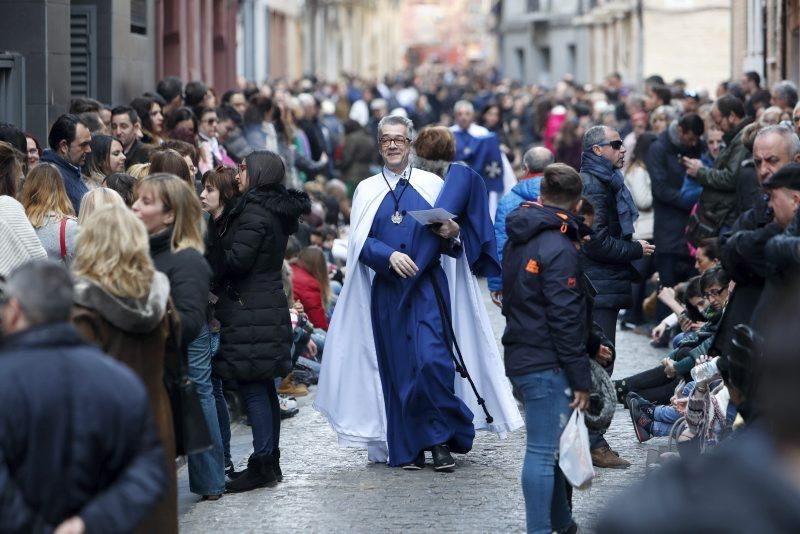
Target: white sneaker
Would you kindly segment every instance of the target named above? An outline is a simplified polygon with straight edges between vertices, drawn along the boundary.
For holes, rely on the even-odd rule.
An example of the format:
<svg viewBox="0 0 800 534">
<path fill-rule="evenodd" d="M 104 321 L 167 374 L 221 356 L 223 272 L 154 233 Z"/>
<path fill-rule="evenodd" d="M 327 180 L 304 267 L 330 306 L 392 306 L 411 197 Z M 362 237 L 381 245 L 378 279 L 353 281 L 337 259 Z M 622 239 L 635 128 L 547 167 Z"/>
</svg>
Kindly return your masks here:
<svg viewBox="0 0 800 534">
<path fill-rule="evenodd" d="M 298 404 L 295 398 L 279 395 L 279 404 L 281 411 L 292 411 L 298 408 Z"/>
</svg>

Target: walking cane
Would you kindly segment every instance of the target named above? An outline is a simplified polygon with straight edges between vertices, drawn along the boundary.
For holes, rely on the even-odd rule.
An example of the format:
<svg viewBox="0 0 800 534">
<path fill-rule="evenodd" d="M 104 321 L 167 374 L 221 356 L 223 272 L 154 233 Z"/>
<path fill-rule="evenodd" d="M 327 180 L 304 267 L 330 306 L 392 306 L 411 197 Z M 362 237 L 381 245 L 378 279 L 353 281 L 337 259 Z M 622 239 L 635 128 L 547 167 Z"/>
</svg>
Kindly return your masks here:
<svg viewBox="0 0 800 534">
<path fill-rule="evenodd" d="M 464 378 L 468 381 L 477 399 L 477 403 L 481 406 L 486 416 L 486 421 L 488 425 L 494 421 L 486 406 L 485 400 L 480 396 L 476 387 L 468 371 L 458 344 L 456 338 L 454 330 L 448 310 L 446 306 L 442 292 L 432 268 L 429 272 L 441 317 L 446 327 L 445 332 L 445 337 L 453 341 L 447 343 L 449 353 L 455 365 L 455 370 Z M 452 348 L 455 347 L 455 352 Z"/>
</svg>

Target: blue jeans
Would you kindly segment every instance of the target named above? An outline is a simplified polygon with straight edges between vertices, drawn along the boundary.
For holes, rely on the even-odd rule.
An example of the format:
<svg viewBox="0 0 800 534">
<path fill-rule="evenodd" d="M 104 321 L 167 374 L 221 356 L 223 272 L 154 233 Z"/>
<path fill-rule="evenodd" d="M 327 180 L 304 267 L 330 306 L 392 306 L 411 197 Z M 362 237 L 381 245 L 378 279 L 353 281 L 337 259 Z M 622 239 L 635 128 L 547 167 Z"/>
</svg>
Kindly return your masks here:
<svg viewBox="0 0 800 534">
<path fill-rule="evenodd" d="M 522 473 L 522 485 L 526 510 L 527 533 L 548 533 L 567 528 L 573 523 L 567 495 L 567 483 L 558 465 L 558 457 L 560 436 L 569 418 L 572 393 L 563 370 L 547 370 L 524 375 L 511 377 L 511 381 L 523 397 L 526 423 L 527 444 Z"/>
<path fill-rule="evenodd" d="M 219 378 L 212 377 L 212 383 L 217 415 L 222 443 L 225 466 L 232 465 L 230 449 L 231 432 L 230 425 L 230 418 L 227 403 L 224 394 L 223 380 Z M 219 333 L 210 333 L 211 341 L 212 359 L 219 350 L 220 337 Z"/>
<path fill-rule="evenodd" d="M 326 332 L 321 329 L 315 329 L 311 335 L 311 339 L 316 345 L 318 349 L 317 359 L 321 361 L 322 356 L 324 349 L 326 338 Z"/>
<path fill-rule="evenodd" d="M 212 357 L 211 336 L 206 326 L 197 338 L 188 345 L 188 359 L 189 365 L 188 374 L 194 385 L 201 404 L 212 441 L 212 448 L 204 452 L 188 456 L 188 469 L 190 488 L 190 492 L 201 495 L 213 495 L 225 493 L 224 461 L 221 434 L 211 379 L 211 361 Z"/>
<path fill-rule="evenodd" d="M 659 405 L 654 408 L 654 412 L 652 432 L 652 435 L 662 437 L 669 436 L 675 422 L 683 416 L 677 409 L 670 405 L 665 406 Z M 693 381 L 686 384 L 682 390 L 681 399 L 690 396 L 694 390 L 696 383 Z"/>
<path fill-rule="evenodd" d="M 239 390 L 247 406 L 252 431 L 254 455 L 269 454 L 279 447 L 280 424 L 281 420 L 275 380 L 268 380 L 264 382 L 238 382 Z"/>
</svg>

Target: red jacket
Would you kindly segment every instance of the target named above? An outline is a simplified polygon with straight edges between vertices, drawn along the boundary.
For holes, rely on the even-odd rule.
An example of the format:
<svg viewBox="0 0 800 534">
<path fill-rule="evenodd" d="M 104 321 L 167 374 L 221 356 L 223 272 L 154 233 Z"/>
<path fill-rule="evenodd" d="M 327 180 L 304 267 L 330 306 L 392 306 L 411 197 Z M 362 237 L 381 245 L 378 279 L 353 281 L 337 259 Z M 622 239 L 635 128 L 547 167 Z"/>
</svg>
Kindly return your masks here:
<svg viewBox="0 0 800 534">
<path fill-rule="evenodd" d="M 307 271 L 297 264 L 292 264 L 292 288 L 295 299 L 301 302 L 310 320 L 316 328 L 320 328 L 327 331 L 329 325 L 324 305 L 323 304 L 320 283 Z"/>
</svg>

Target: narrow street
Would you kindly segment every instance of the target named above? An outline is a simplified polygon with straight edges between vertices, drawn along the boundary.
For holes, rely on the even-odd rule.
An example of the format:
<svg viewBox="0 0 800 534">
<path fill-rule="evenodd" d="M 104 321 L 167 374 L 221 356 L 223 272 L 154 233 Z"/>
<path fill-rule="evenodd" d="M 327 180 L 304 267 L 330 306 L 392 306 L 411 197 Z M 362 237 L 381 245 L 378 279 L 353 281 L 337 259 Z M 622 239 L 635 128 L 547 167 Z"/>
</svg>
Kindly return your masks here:
<svg viewBox="0 0 800 534">
<path fill-rule="evenodd" d="M 299 399 L 301 410 L 297 416 L 283 422 L 281 433 L 282 466 L 285 481 L 277 486 L 234 495 L 228 494 L 217 502 L 199 502 L 199 497 L 189 493 L 187 469 L 183 466 L 179 473 L 180 526 L 182 532 L 378 532 L 387 531 L 425 532 L 440 531 L 444 528 L 461 532 L 523 532 L 525 523 L 523 498 L 519 480 L 525 445 L 525 432 L 521 430 L 500 441 L 494 434 L 479 433 L 471 454 L 456 457 L 458 469 L 453 473 L 437 473 L 429 468 L 417 473 L 368 463 L 366 451 L 339 448 L 328 424 L 311 406 L 314 388 L 309 396 Z M 645 475 L 646 449 L 655 447 L 667 439 L 640 444 L 635 439 L 627 411 L 618 405 L 617 413 L 606 437 L 612 447 L 633 464 L 628 470 L 599 470 L 591 489 L 573 493 L 576 518 L 585 533 L 589 529 L 609 499 Z M 619 332 L 615 379 L 655 366 L 662 356 L 661 351 L 650 347 L 646 338 L 629 332 Z M 249 427 L 235 425 L 231 445 L 235 462 L 243 467 L 251 449 Z M 504 319 L 486 293 L 486 302 L 499 343 Z"/>
</svg>

